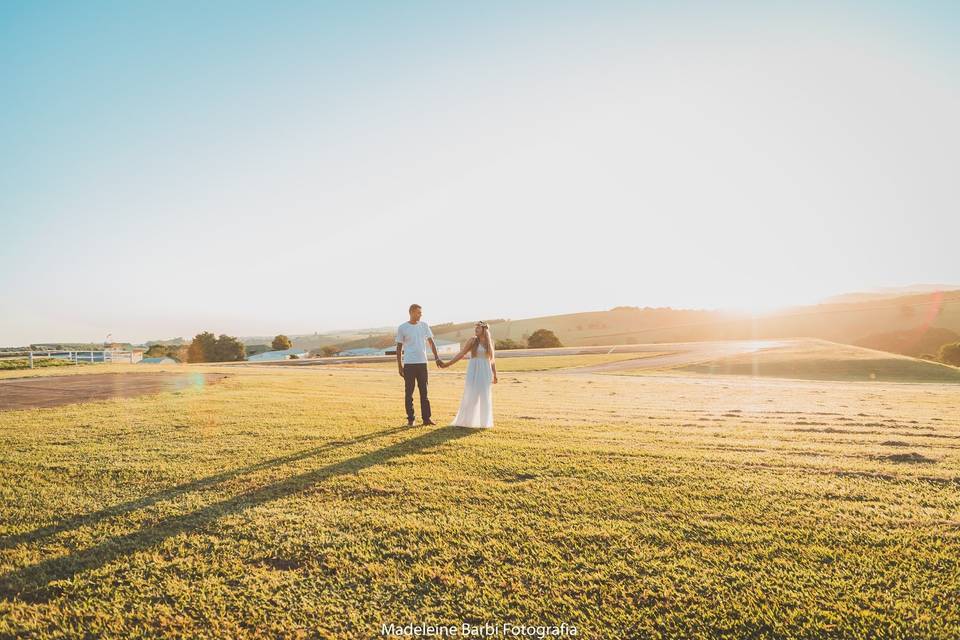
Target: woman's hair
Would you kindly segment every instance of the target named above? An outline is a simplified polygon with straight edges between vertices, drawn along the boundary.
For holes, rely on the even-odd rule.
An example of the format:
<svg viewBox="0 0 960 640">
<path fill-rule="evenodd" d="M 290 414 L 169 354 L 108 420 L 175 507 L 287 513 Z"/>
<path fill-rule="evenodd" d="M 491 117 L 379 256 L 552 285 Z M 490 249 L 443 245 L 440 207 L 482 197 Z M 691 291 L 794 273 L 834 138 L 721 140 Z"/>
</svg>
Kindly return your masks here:
<svg viewBox="0 0 960 640">
<path fill-rule="evenodd" d="M 474 341 L 474 343 L 471 349 L 471 357 L 477 357 L 478 345 L 482 343 L 485 348 L 487 358 L 492 361 L 495 359 L 495 349 L 488 324 L 482 321 L 478 321 L 475 326 L 479 326 L 484 329 L 478 339 Z"/>
</svg>

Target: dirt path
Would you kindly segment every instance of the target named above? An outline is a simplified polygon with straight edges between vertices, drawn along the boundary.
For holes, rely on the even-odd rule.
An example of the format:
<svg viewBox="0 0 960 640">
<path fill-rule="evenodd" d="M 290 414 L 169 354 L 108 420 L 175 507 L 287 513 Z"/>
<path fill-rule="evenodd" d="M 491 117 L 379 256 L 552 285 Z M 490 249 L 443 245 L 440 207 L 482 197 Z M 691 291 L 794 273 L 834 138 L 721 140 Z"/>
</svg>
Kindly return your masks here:
<svg viewBox="0 0 960 640">
<path fill-rule="evenodd" d="M 214 373 L 185 373 L 145 372 L 141 373 L 114 373 L 28 378 L 0 380 L 0 410 L 8 410 L 59 406 L 68 404 L 142 395 L 197 387 L 213 383 L 225 378 L 228 374 Z"/>
</svg>

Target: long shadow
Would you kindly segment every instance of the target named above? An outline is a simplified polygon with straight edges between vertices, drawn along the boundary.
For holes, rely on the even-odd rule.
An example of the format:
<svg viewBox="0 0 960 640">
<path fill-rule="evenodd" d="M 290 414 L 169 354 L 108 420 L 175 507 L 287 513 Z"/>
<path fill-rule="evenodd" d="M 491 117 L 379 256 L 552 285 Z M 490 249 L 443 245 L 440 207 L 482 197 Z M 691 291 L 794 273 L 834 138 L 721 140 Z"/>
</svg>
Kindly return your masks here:
<svg viewBox="0 0 960 640">
<path fill-rule="evenodd" d="M 410 430 L 412 427 L 402 426 L 378 431 L 346 440 L 337 440 L 315 447 L 250 465 L 230 470 L 165 489 L 159 492 L 130 501 L 104 508 L 95 512 L 70 517 L 31 531 L 10 535 L 0 538 L 0 549 L 6 549 L 25 543 L 35 542 L 43 538 L 81 527 L 95 524 L 106 519 L 126 514 L 187 493 L 207 488 L 242 475 L 300 460 L 329 451 Z"/>
<path fill-rule="evenodd" d="M 19 599 L 26 602 L 46 602 L 58 595 L 58 590 L 51 587 L 49 583 L 58 580 L 70 579 L 82 572 L 106 565 L 122 556 L 129 555 L 153 546 L 170 537 L 199 528 L 224 516 L 237 513 L 305 490 L 320 482 L 335 476 L 351 473 L 407 455 L 428 449 L 471 434 L 477 430 L 454 427 L 442 427 L 411 439 L 291 477 L 276 483 L 199 509 L 190 513 L 168 518 L 153 526 L 106 540 L 92 547 L 70 555 L 49 559 L 0 576 L 0 599 L 7 600 Z"/>
</svg>

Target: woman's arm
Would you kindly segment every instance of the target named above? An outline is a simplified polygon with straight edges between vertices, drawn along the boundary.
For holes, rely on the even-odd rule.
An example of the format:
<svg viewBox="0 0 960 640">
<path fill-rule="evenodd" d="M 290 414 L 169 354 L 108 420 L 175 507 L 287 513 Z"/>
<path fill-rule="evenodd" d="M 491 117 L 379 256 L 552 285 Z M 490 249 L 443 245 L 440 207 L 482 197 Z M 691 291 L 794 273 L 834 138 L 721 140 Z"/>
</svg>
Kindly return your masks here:
<svg viewBox="0 0 960 640">
<path fill-rule="evenodd" d="M 491 364 L 493 376 L 493 383 L 497 385 L 498 381 L 496 366 L 495 361 L 491 361 Z"/>
<path fill-rule="evenodd" d="M 452 365 L 463 358 L 472 348 L 473 342 L 477 338 L 471 338 L 457 355 L 452 359 L 446 362 L 441 364 L 441 368 L 446 368 Z"/>
</svg>

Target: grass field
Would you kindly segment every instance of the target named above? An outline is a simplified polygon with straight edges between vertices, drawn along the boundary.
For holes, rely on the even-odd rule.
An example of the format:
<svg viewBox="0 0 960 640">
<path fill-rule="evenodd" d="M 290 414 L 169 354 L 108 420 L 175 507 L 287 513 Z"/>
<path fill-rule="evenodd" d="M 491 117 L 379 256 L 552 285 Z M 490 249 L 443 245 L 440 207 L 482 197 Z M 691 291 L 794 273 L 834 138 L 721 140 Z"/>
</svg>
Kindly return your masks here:
<svg viewBox="0 0 960 640">
<path fill-rule="evenodd" d="M 907 382 L 960 382 L 960 369 L 936 363 L 879 351 L 818 340 L 805 340 L 783 347 L 681 367 L 683 371 L 714 374 L 766 376 L 815 380 L 845 380 Z"/>
<path fill-rule="evenodd" d="M 30 363 L 28 358 L 11 358 L 9 359 L 0 359 L 0 371 L 15 370 L 30 369 Z M 72 363 L 61 359 L 53 358 L 35 358 L 34 363 L 35 368 L 59 367 L 64 366 L 77 366 Z"/>
<path fill-rule="evenodd" d="M 75 375 L 83 375 L 95 373 L 134 371 L 138 372 L 151 371 L 167 371 L 188 370 L 184 368 L 178 370 L 177 366 L 126 364 L 114 363 L 96 364 L 83 363 L 76 365 L 67 363 L 67 365 L 29 369 L 20 369 L 0 370 L 0 380 L 18 378 Z"/>
<path fill-rule="evenodd" d="M 637 360 L 654 356 L 663 355 L 663 352 L 645 352 L 641 353 L 597 354 L 542 356 L 498 357 L 495 362 L 499 374 L 510 372 L 523 372 L 546 371 L 562 369 L 568 369 L 629 360 Z M 335 366 L 396 371 L 397 366 L 394 360 L 388 362 L 352 363 Z M 464 370 L 470 360 L 464 359 L 447 371 Z M 430 368 L 431 372 L 438 371 L 432 362 Z"/>
<path fill-rule="evenodd" d="M 489 431 L 404 426 L 401 386 L 394 371 L 346 367 L 202 367 L 232 374 L 220 384 L 160 395 L 65 407 L 0 413 L 0 637 L 377 637 L 381 624 L 390 622 L 576 624 L 582 637 L 947 638 L 960 636 L 960 398 L 955 385 L 796 381 L 744 377 L 575 375 L 505 372 L 495 390 L 497 426 Z M 464 378 L 461 369 L 430 373 L 435 417 L 442 426 L 455 412 Z"/>
</svg>

